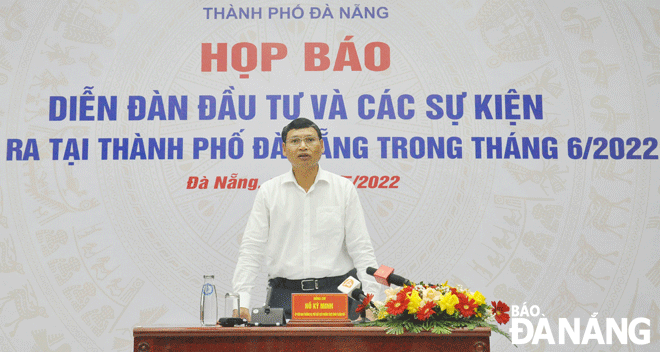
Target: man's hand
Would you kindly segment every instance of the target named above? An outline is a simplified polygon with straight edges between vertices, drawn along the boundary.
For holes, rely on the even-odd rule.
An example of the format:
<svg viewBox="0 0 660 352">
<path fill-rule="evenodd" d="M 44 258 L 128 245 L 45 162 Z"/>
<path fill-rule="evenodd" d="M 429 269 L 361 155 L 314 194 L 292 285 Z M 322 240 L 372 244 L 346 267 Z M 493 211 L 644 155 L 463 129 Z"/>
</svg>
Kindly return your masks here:
<svg viewBox="0 0 660 352">
<path fill-rule="evenodd" d="M 251 316 L 248 308 L 244 307 L 241 307 L 240 310 L 240 318 L 246 319 L 248 323 L 249 322 L 251 321 Z M 233 312 L 232 317 L 239 317 L 236 309 L 234 309 Z"/>
</svg>

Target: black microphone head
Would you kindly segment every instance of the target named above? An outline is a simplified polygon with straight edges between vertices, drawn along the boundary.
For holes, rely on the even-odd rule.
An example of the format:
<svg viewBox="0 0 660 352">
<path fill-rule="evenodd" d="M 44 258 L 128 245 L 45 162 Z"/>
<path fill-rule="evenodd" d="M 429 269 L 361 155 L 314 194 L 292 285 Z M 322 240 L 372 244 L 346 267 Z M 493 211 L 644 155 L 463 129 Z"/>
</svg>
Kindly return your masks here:
<svg viewBox="0 0 660 352">
<path fill-rule="evenodd" d="M 352 292 L 351 293 L 351 297 L 355 300 L 359 302 L 363 302 L 362 301 L 366 296 L 362 290 L 361 289 L 357 289 Z"/>
<path fill-rule="evenodd" d="M 395 285 L 399 286 L 403 286 L 405 285 L 409 286 L 412 284 L 409 280 L 404 278 L 400 276 L 395 274 L 391 274 L 388 278 L 388 282 Z"/>
<path fill-rule="evenodd" d="M 374 273 L 378 270 L 372 267 L 367 267 L 366 269 L 366 273 L 369 275 L 373 276 L 374 274 Z"/>
</svg>

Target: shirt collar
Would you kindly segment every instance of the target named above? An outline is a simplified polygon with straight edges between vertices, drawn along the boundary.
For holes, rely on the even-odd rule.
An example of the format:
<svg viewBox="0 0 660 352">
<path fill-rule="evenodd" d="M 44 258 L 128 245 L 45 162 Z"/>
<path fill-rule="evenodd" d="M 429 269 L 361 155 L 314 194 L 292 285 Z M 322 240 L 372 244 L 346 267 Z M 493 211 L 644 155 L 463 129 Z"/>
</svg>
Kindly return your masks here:
<svg viewBox="0 0 660 352">
<path fill-rule="evenodd" d="M 313 187 L 317 182 L 322 181 L 329 183 L 330 181 L 330 173 L 322 169 L 319 164 L 319 169 L 315 180 L 312 186 Z M 288 183 L 292 183 L 297 184 L 295 177 L 293 173 L 293 170 L 291 170 L 287 173 L 286 173 L 282 181 L 282 184 Z"/>
</svg>

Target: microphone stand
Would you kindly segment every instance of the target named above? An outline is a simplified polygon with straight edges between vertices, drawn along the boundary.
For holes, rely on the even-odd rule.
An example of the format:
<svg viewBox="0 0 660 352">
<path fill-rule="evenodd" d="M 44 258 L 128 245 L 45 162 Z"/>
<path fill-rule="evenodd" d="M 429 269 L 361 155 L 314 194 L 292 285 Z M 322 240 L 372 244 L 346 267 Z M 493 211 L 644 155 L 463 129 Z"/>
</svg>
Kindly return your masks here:
<svg viewBox="0 0 660 352">
<path fill-rule="evenodd" d="M 366 315 L 366 310 L 367 308 L 364 309 L 364 310 L 360 312 L 360 320 L 359 318 L 358 323 L 363 323 L 367 322 Z"/>
<path fill-rule="evenodd" d="M 374 302 L 369 302 L 369 305 L 364 308 L 365 309 L 360 312 L 360 317 L 357 323 L 363 323 L 367 322 L 366 316 L 366 312 L 369 307 L 374 307 L 376 306 L 372 303 Z M 352 298 L 361 304 L 362 304 L 364 299 L 360 300 L 360 296 L 356 294 L 352 294 L 351 297 Z"/>
<path fill-rule="evenodd" d="M 269 302 L 271 298 L 272 292 L 272 286 L 269 284 L 267 287 L 267 294 L 266 301 L 262 308 L 254 309 L 252 313 L 252 323 L 256 326 L 284 326 L 286 322 L 283 308 L 274 307 L 272 308 L 270 307 Z"/>
<path fill-rule="evenodd" d="M 271 298 L 272 290 L 272 286 L 269 284 L 268 283 L 267 290 L 267 294 L 264 306 L 264 311 L 266 315 L 270 314 L 270 309 L 269 302 Z"/>
</svg>

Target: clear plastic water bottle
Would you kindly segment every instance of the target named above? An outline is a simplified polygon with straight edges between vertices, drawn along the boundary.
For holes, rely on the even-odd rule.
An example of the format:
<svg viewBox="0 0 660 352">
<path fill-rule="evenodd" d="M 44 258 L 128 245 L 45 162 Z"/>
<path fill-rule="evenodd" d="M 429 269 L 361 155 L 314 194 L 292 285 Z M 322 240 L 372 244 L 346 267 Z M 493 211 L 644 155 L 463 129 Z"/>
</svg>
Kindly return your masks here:
<svg viewBox="0 0 660 352">
<path fill-rule="evenodd" d="M 217 300 L 217 296 L 216 289 L 214 283 L 214 275 L 204 275 L 204 283 L 202 289 L 200 303 L 200 321 L 202 326 L 215 326 L 218 320 Z"/>
</svg>

